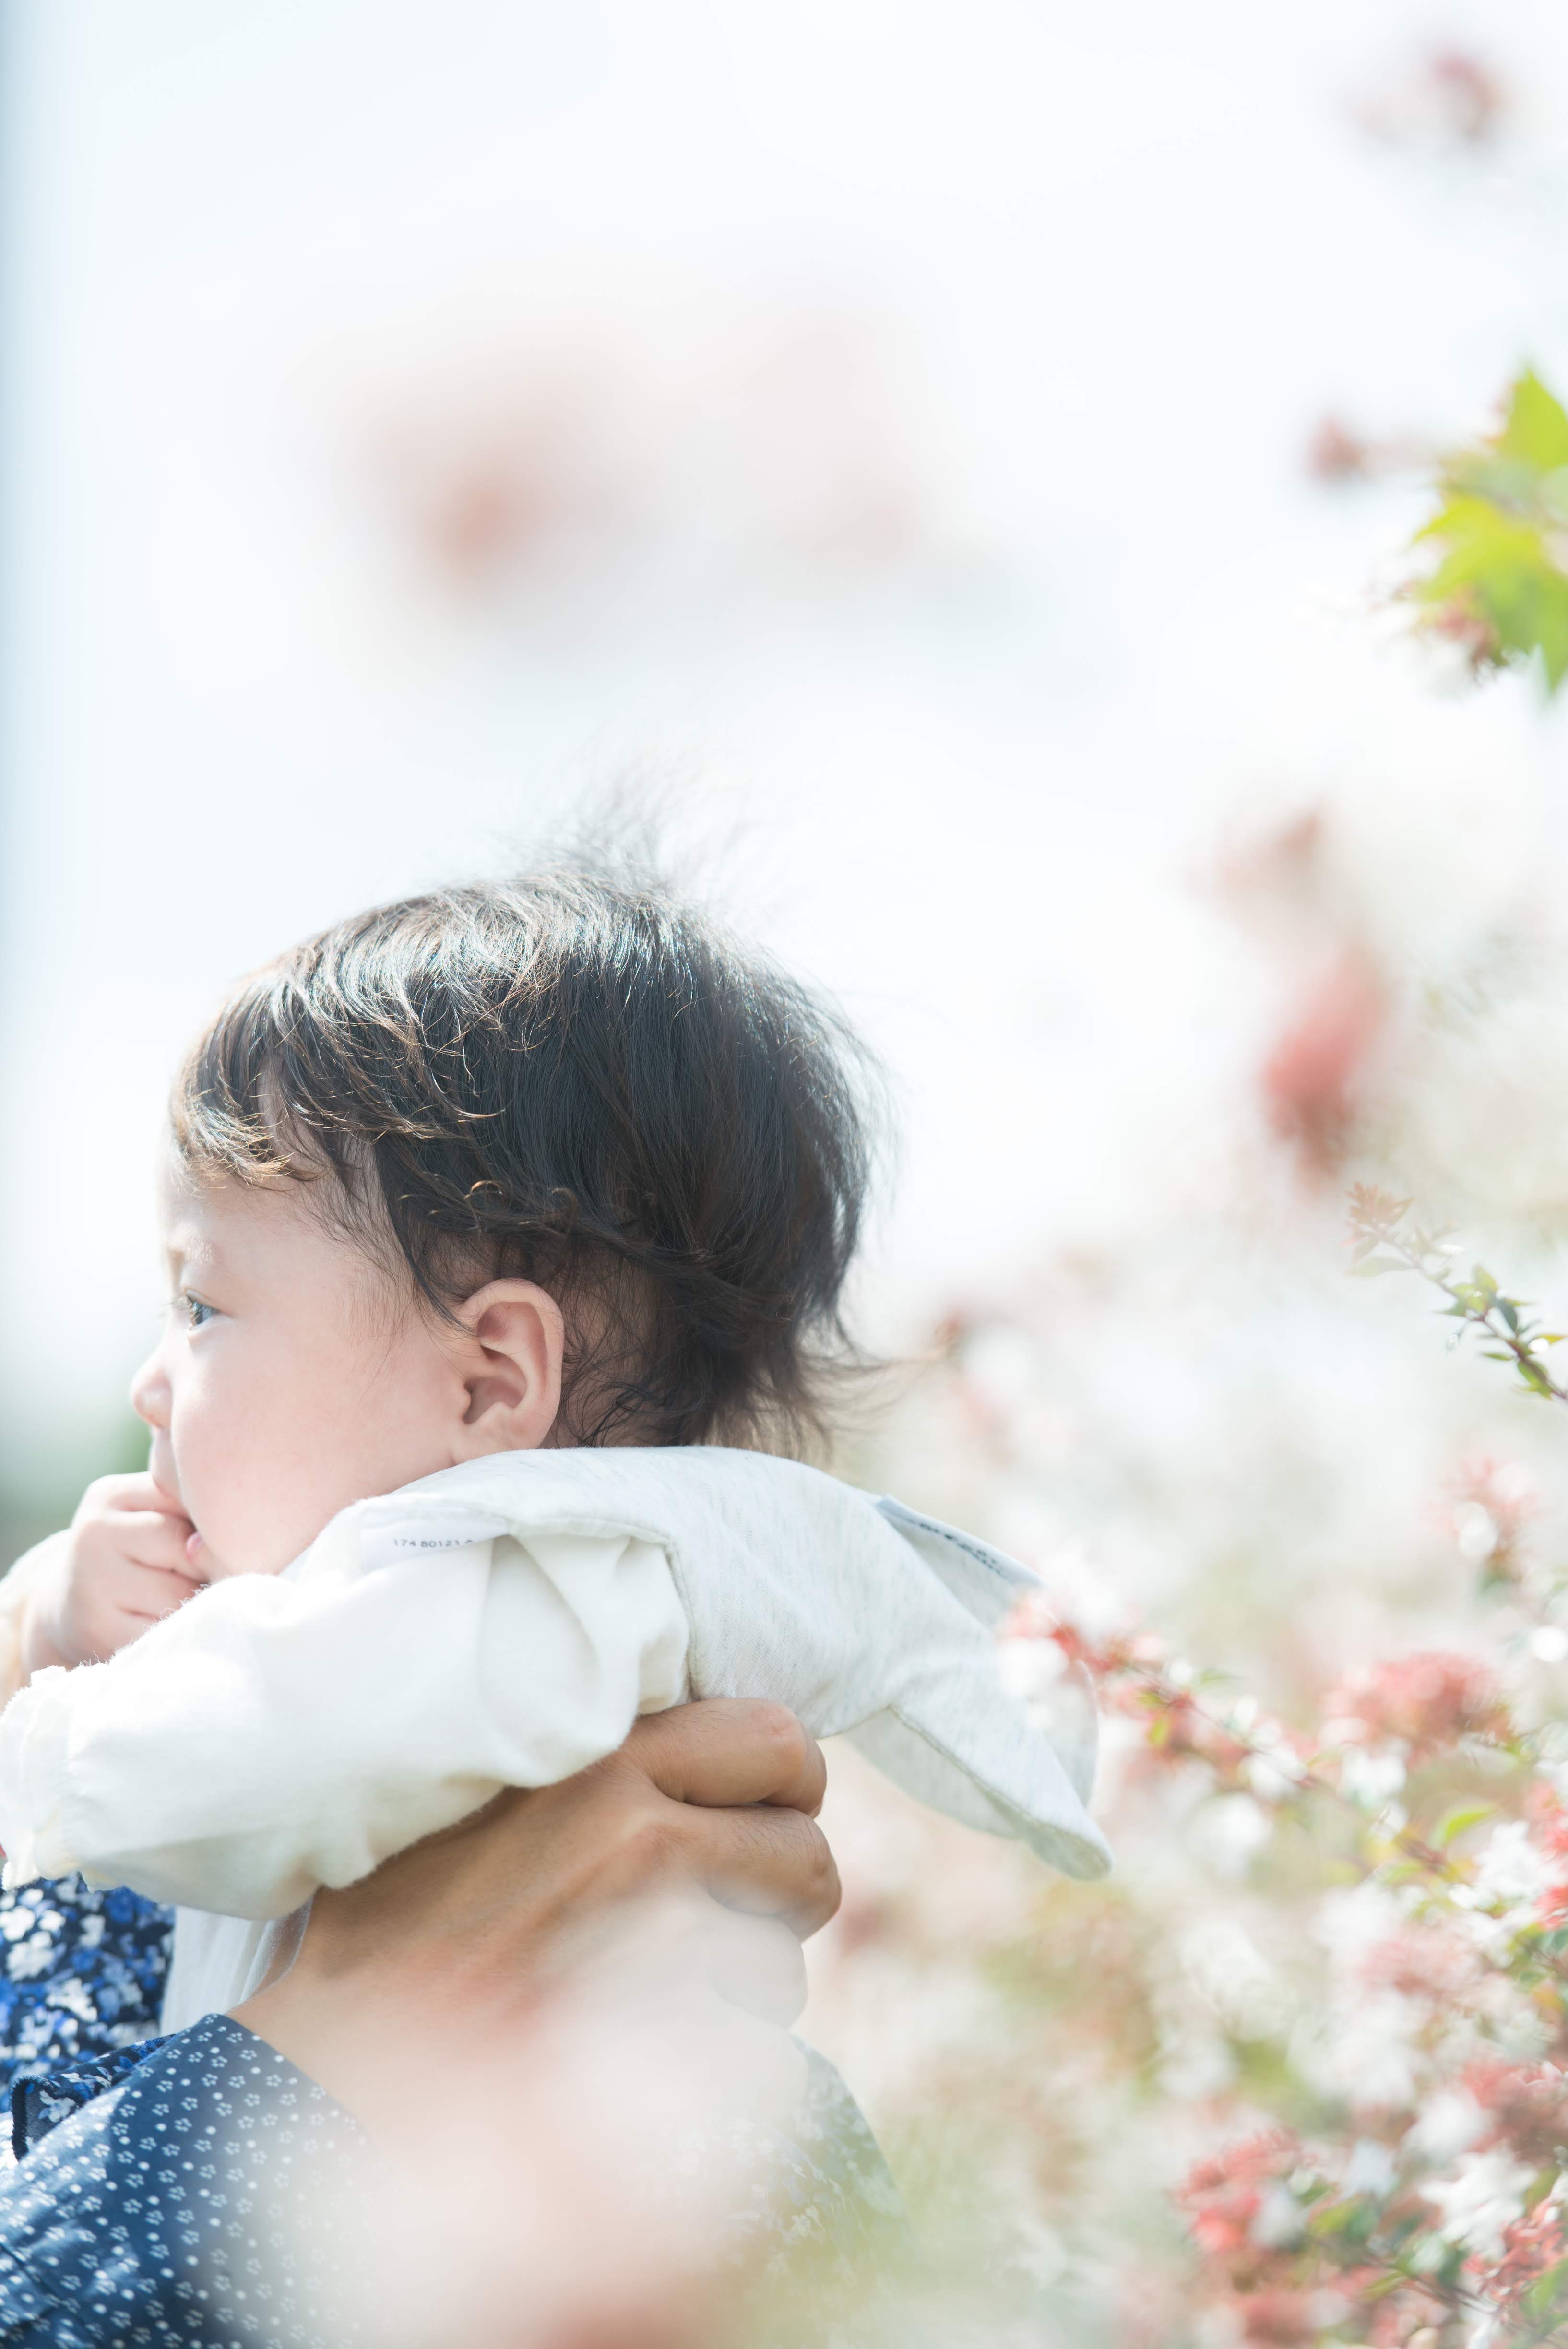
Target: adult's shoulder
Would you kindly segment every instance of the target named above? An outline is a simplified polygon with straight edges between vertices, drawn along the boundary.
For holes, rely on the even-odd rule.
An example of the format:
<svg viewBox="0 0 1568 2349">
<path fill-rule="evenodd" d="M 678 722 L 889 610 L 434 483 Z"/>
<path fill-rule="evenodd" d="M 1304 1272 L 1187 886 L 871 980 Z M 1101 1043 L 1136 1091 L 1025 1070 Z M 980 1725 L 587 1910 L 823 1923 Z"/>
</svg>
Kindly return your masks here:
<svg viewBox="0 0 1568 2349">
<path fill-rule="evenodd" d="M 151 2344 L 213 2344 L 250 2337 L 259 2287 L 266 2290 L 267 2339 L 303 2348 L 322 2339 L 321 2311 L 330 2304 L 341 2190 L 362 2141 L 354 2121 L 272 2047 L 227 2016 L 216 2015 L 152 2047 L 102 2093 L 88 2093 L 0 2178 L 0 2343 L 94 2342 L 143 2337 Z M 71 2103 L 67 2080 L 58 2081 L 55 2103 Z"/>
</svg>

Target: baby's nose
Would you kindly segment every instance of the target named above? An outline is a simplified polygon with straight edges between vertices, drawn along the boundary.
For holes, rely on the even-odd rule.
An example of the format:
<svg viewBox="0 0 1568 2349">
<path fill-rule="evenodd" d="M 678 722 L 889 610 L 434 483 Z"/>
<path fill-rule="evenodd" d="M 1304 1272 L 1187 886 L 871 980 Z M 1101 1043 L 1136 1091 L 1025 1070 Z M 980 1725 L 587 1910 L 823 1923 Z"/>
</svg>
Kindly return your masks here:
<svg viewBox="0 0 1568 2349">
<path fill-rule="evenodd" d="M 133 1410 L 151 1428 L 159 1429 L 168 1426 L 170 1385 L 155 1353 L 138 1371 L 130 1384 L 130 1400 Z"/>
</svg>

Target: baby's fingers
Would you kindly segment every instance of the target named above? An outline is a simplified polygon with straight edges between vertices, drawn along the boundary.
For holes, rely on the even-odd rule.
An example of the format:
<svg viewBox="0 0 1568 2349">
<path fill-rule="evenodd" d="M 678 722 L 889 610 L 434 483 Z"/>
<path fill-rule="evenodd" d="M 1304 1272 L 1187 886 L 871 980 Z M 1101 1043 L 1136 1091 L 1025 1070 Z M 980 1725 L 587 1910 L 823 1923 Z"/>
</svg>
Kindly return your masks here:
<svg viewBox="0 0 1568 2349">
<path fill-rule="evenodd" d="M 192 1596 L 198 1586 L 183 1576 L 121 1560 L 114 1573 L 102 1577 L 91 1591 L 78 1601 L 64 1653 L 66 1661 L 103 1662 L 139 1639 Z"/>
<path fill-rule="evenodd" d="M 192 1580 L 186 1547 L 192 1529 L 188 1520 L 164 1514 L 117 1512 L 112 1517 L 81 1530 L 77 1538 L 84 1547 L 90 1545 L 99 1560 L 106 1564 L 110 1559 L 148 1568 L 178 1573 Z"/>
<path fill-rule="evenodd" d="M 148 1468 L 107 1475 L 99 1479 L 88 1488 L 103 1506 L 137 1509 L 157 1506 L 167 1501 Z"/>
<path fill-rule="evenodd" d="M 106 1596 L 114 1611 L 136 1621 L 140 1629 L 175 1611 L 202 1586 L 187 1574 L 125 1560 Z"/>
<path fill-rule="evenodd" d="M 150 1472 L 140 1471 L 103 1476 L 94 1480 L 86 1488 L 74 1520 L 79 1525 L 123 1512 L 169 1513 L 171 1497 L 156 1484 Z"/>
</svg>

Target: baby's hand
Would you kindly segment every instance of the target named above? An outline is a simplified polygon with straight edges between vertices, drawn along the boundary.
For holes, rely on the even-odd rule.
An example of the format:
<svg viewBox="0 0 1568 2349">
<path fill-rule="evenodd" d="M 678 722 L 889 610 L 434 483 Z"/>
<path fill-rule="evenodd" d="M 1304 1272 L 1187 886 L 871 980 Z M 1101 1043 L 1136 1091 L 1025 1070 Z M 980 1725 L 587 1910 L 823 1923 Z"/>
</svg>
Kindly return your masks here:
<svg viewBox="0 0 1568 2349">
<path fill-rule="evenodd" d="M 203 1579 L 190 1564 L 186 1547 L 194 1529 L 147 1473 L 101 1477 L 88 1487 L 59 1554 L 49 1563 L 27 1599 L 21 1627 L 21 1658 L 24 1678 L 46 1665 L 71 1665 L 105 1660 L 185 1601 Z"/>
</svg>

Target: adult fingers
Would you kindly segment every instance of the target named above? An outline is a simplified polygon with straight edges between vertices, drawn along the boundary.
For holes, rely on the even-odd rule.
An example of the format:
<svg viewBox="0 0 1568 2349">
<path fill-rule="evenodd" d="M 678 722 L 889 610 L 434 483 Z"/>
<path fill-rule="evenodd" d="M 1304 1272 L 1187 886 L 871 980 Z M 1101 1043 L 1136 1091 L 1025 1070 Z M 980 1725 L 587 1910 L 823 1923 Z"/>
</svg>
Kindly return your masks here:
<svg viewBox="0 0 1568 2349">
<path fill-rule="evenodd" d="M 660 1791 L 676 1802 L 719 1808 L 764 1803 L 815 1816 L 826 1790 L 826 1771 L 820 1747 L 786 1707 L 762 1700 L 706 1699 L 642 1717 L 635 1723 L 618 1758 L 649 1777 Z"/>
<path fill-rule="evenodd" d="M 690 1808 L 680 1814 L 690 1851 L 687 1864 L 717 1901 L 748 1914 L 781 1919 L 803 1940 L 818 1930 L 836 1913 L 842 1894 L 836 1868 L 826 1838 L 815 1822 L 794 1810 L 765 1807 L 722 1810 Z"/>
</svg>

